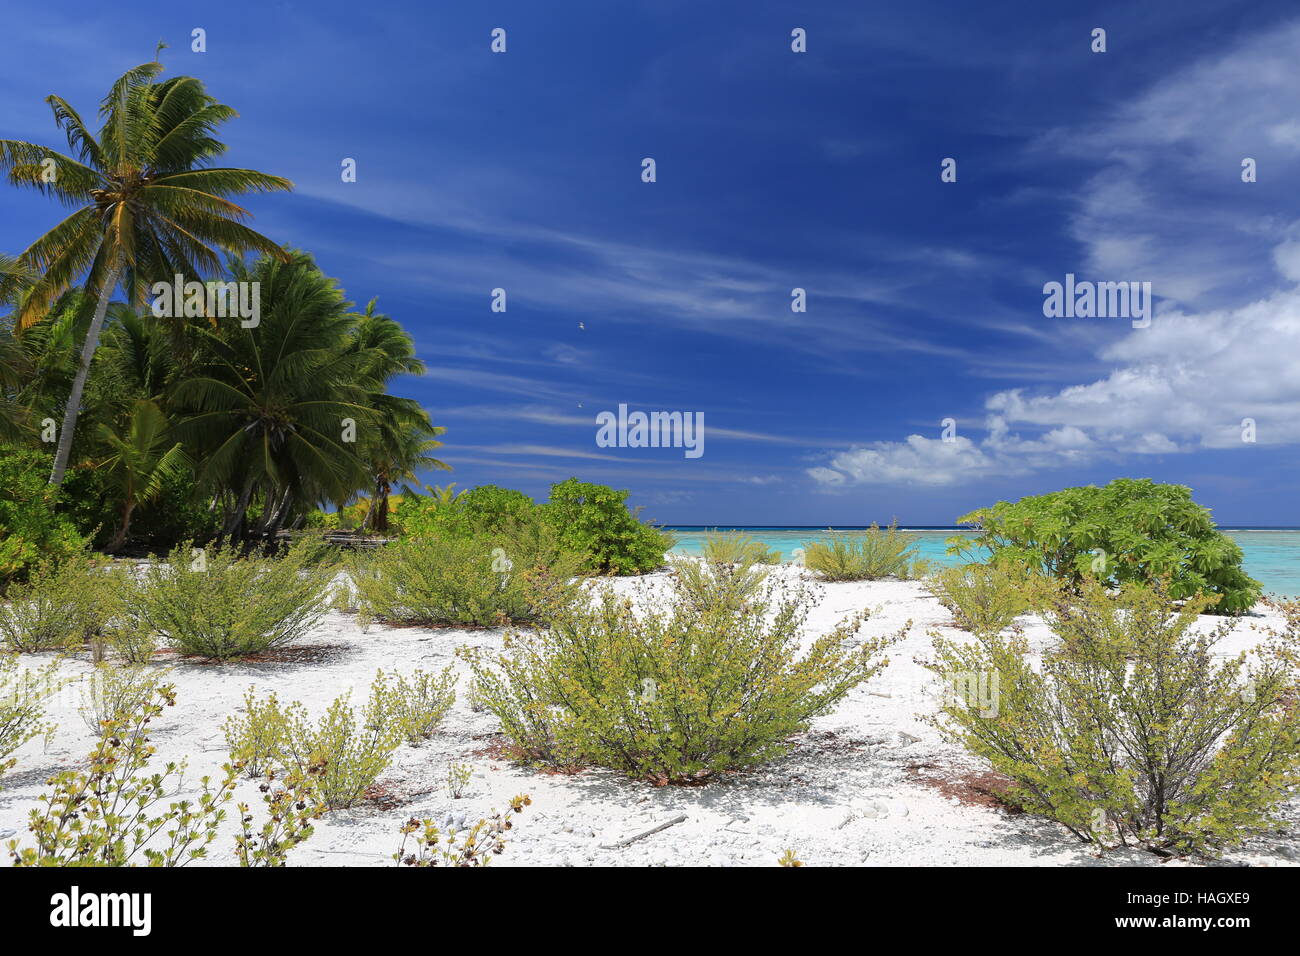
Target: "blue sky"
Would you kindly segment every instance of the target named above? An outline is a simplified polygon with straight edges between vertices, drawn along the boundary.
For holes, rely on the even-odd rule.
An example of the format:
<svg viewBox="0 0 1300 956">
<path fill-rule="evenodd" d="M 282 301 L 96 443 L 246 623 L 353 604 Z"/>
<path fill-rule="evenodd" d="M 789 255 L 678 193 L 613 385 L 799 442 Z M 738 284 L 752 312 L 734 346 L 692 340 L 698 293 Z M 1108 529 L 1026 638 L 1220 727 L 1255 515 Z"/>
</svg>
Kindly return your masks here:
<svg viewBox="0 0 1300 956">
<path fill-rule="evenodd" d="M 910 0 L 907 4 L 723 2 L 460 3 L 59 3 L 7 21 L 0 67 L 0 135 L 62 146 L 42 98 L 56 91 L 88 115 L 121 70 L 150 58 L 160 37 L 169 74 L 194 74 L 242 115 L 225 127 L 229 161 L 291 178 L 294 194 L 249 199 L 257 228 L 285 244 L 309 250 L 360 305 L 372 297 L 412 332 L 430 374 L 399 384 L 448 429 L 443 457 L 456 469 L 432 480 L 511 485 L 543 498 L 550 483 L 574 475 L 628 489 L 651 518 L 681 524 L 945 524 L 981 504 L 1126 475 L 1188 484 L 1224 525 L 1300 525 L 1295 448 L 1300 441 L 1300 12 L 1293 3 L 1180 2 L 1063 4 Z M 1149 329 L 1115 318 L 1045 318 L 1042 286 L 1069 273 L 1088 280 L 1150 282 L 1157 306 Z M 597 447 L 595 414 L 619 407 L 704 413 L 706 451 Z M 60 209 L 37 195 L 0 189 L 0 250 L 16 253 L 55 222 Z M 807 289 L 807 313 L 791 312 L 792 288 Z M 490 52 L 490 31 L 506 29 L 507 53 Z M 957 182 L 939 181 L 943 158 L 957 159 Z M 357 182 L 341 182 L 342 158 L 357 159 Z M 490 311 L 491 289 L 507 290 L 507 312 Z M 190 51 L 192 28 L 206 30 L 207 53 Z M 791 52 L 792 29 L 807 30 L 807 53 Z M 1242 158 L 1257 161 L 1258 182 L 1242 183 Z M 642 158 L 656 159 L 657 182 L 641 182 Z M 1095 27 L 1106 29 L 1106 53 L 1089 50 Z M 1255 442 L 1242 441 L 1242 419 L 1256 420 Z"/>
</svg>

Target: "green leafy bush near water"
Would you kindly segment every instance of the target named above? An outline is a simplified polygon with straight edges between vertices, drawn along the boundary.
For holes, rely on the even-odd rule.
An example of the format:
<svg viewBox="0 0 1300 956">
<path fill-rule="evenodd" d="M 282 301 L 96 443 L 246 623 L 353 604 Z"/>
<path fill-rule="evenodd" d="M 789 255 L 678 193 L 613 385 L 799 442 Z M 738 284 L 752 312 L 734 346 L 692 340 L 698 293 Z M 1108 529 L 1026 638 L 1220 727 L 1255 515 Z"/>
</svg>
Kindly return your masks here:
<svg viewBox="0 0 1300 956">
<path fill-rule="evenodd" d="M 762 542 L 743 532 L 737 531 L 720 532 L 715 530 L 707 533 L 702 549 L 702 555 L 706 561 L 715 564 L 739 564 L 745 562 L 768 565 L 778 564 L 781 560 L 781 553 L 770 549 Z"/>
<path fill-rule="evenodd" d="M 1010 562 L 1025 569 L 1054 576 L 1077 586 L 1090 577 L 1112 586 L 1134 583 L 1150 585 L 1167 578 L 1170 596 L 1183 600 L 1202 592 L 1216 599 L 1212 610 L 1225 613 L 1247 611 L 1261 596 L 1261 585 L 1242 570 L 1242 549 L 1215 528 L 1209 510 L 1193 502 L 1189 487 L 1133 479 L 1116 479 L 1103 487 L 1083 486 L 998 504 L 963 515 L 958 522 L 977 525 L 973 539 L 954 539 L 949 550 L 955 553 L 987 552 L 996 560 Z"/>
<path fill-rule="evenodd" d="M 917 557 L 916 536 L 899 530 L 894 523 L 884 529 L 873 523 L 867 531 L 860 533 L 842 533 L 834 535 L 827 541 L 804 542 L 805 565 L 824 580 L 836 582 L 843 581 L 877 580 L 890 577 L 901 578 L 914 577 L 923 572 L 925 565 Z"/>
<path fill-rule="evenodd" d="M 539 504 L 521 492 L 490 485 L 457 494 L 406 495 L 402 498 L 395 511 L 395 523 L 405 537 L 435 537 L 442 540 L 492 538 L 518 527 L 549 526 L 562 548 L 582 557 L 581 570 L 596 573 L 635 574 L 651 571 L 663 566 L 666 553 L 673 543 L 669 534 L 642 521 L 626 505 L 628 492 L 571 479 L 552 486 L 549 500 Z"/>
</svg>

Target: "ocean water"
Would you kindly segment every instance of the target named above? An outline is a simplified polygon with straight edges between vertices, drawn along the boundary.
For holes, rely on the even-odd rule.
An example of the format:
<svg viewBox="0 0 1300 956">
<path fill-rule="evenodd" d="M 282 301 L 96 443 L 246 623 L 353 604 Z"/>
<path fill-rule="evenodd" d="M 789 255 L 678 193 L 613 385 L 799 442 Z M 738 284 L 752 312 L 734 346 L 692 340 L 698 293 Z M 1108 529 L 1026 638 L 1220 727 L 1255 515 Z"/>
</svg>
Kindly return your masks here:
<svg viewBox="0 0 1300 956">
<path fill-rule="evenodd" d="M 1288 597 L 1300 597 L 1300 529 L 1255 530 L 1251 529 L 1221 529 L 1236 541 L 1243 551 L 1245 571 L 1263 584 L 1265 593 Z M 722 528 L 718 530 L 741 530 L 782 554 L 784 560 L 791 560 L 792 551 L 807 541 L 824 540 L 829 537 L 826 529 L 805 528 L 751 527 L 736 529 Z M 939 565 L 958 564 L 960 559 L 946 554 L 946 540 L 964 533 L 954 528 L 908 530 L 916 536 L 919 555 Z M 709 529 L 698 526 L 670 527 L 678 539 L 674 552 L 699 555 Z M 853 530 L 848 529 L 839 533 L 853 534 Z"/>
</svg>

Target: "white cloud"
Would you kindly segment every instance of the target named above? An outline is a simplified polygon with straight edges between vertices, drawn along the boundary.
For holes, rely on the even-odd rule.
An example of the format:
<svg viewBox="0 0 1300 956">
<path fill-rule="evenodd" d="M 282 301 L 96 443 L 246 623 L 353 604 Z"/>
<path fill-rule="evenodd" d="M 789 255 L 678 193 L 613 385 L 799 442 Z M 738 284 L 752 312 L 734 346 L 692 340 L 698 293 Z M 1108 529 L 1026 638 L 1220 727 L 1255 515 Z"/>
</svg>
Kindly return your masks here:
<svg viewBox="0 0 1300 956">
<path fill-rule="evenodd" d="M 1204 449 L 1243 449 L 1243 419 L 1256 422 L 1255 441 L 1262 445 L 1300 444 L 1300 223 L 1282 215 L 1240 177 L 1240 160 L 1247 155 L 1260 161 L 1261 176 L 1300 178 L 1300 131 L 1289 95 L 1300 80 L 1294 51 L 1300 42 L 1300 22 L 1256 36 L 1167 77 L 1097 124 L 1054 131 L 1037 146 L 1077 158 L 1081 144 L 1107 162 L 1086 184 L 1070 229 L 1084 249 L 1085 278 L 1150 281 L 1161 304 L 1150 328 L 1128 330 L 1095 353 L 1108 373 L 1089 381 L 1046 390 L 1023 387 L 996 392 L 985 401 L 985 433 L 948 444 L 916 435 L 894 442 L 874 442 L 834 455 L 807 473 L 821 486 L 875 483 L 942 485 L 1123 457 L 1178 454 Z"/>
</svg>

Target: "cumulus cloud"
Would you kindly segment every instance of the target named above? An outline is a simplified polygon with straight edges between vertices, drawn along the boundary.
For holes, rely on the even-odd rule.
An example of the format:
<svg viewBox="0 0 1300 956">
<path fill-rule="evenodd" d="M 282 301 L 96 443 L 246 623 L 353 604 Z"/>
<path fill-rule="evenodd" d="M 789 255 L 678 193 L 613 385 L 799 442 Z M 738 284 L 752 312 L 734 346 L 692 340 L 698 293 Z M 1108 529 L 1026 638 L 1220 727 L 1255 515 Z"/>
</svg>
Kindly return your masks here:
<svg viewBox="0 0 1300 956">
<path fill-rule="evenodd" d="M 1089 279 L 1151 281 L 1160 304 L 1150 328 L 1130 329 L 1095 354 L 1109 373 L 1090 381 L 1044 389 L 1024 387 L 999 391 L 985 399 L 983 429 L 948 442 L 913 434 L 900 441 L 877 441 L 832 454 L 806 473 L 826 488 L 863 483 L 943 485 L 1112 459 L 1243 447 L 1244 420 L 1255 422 L 1253 440 L 1264 445 L 1300 444 L 1300 223 L 1280 216 L 1239 177 L 1240 160 L 1249 154 L 1274 176 L 1300 175 L 1300 127 L 1286 94 L 1300 78 L 1294 55 L 1300 34 L 1299 23 L 1255 37 L 1171 75 L 1096 125 L 1055 131 L 1035 147 L 1050 152 L 1071 153 L 1083 140 L 1108 163 L 1088 181 L 1069 229 L 1083 250 Z"/>
</svg>

